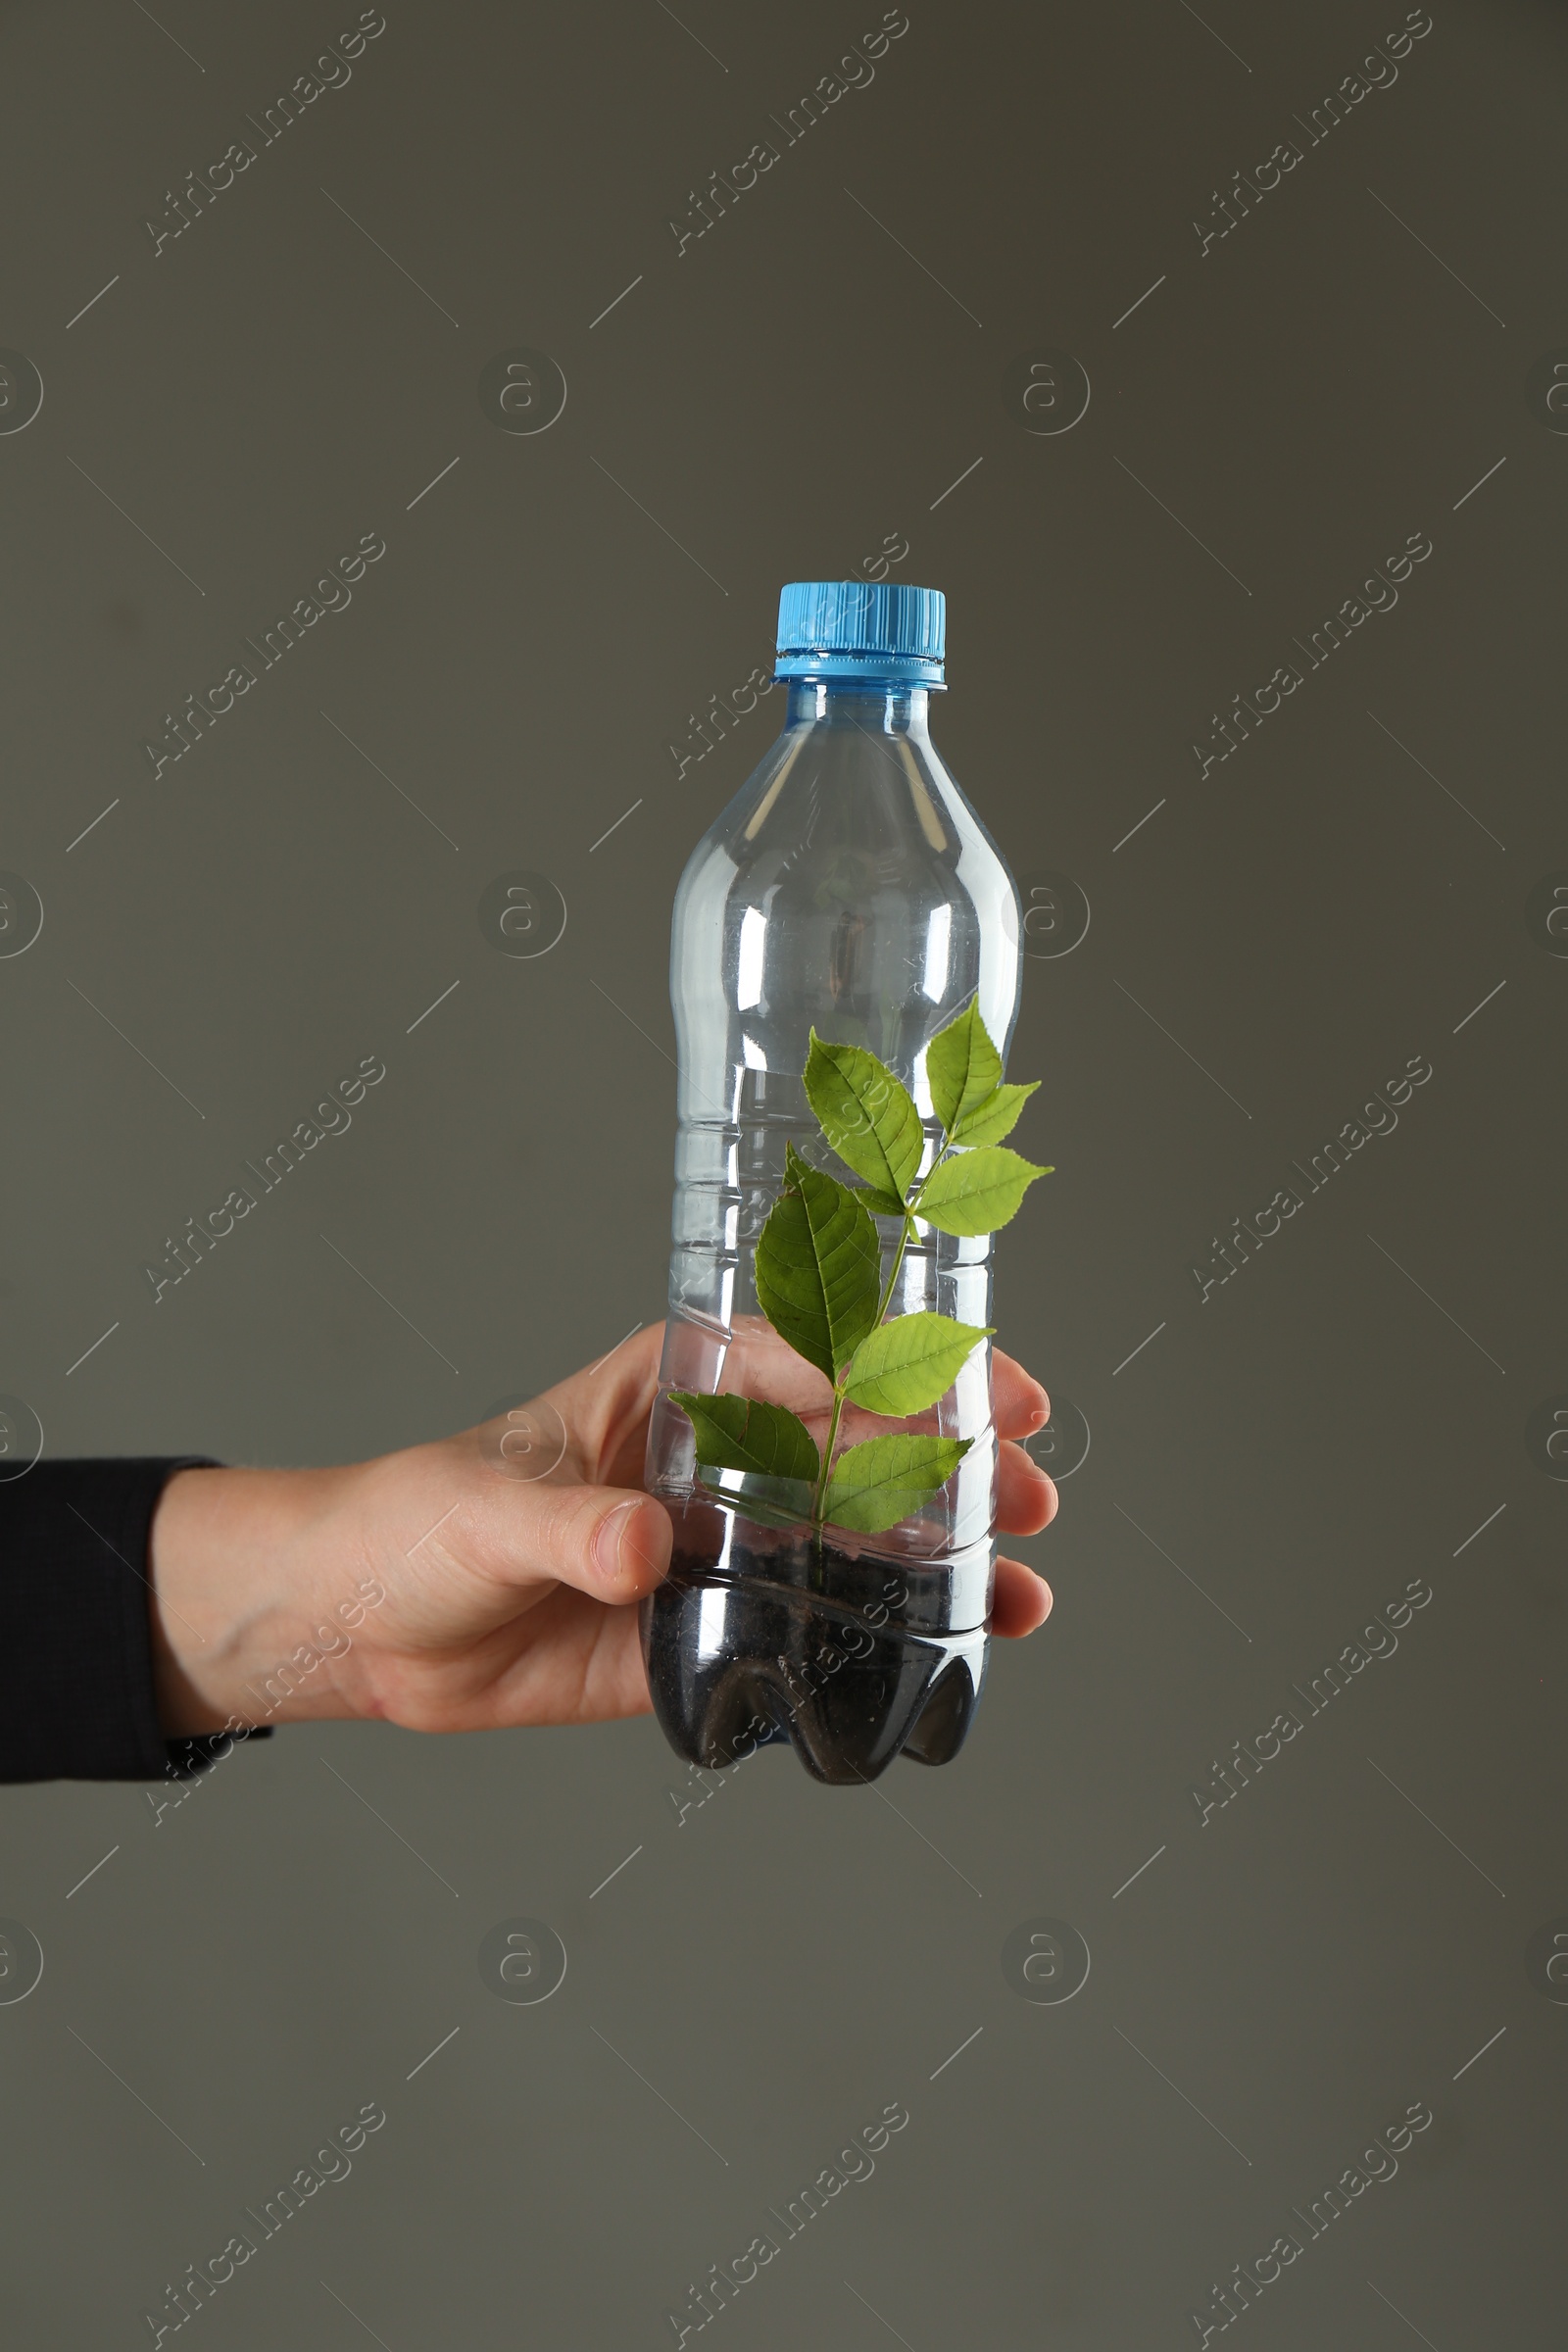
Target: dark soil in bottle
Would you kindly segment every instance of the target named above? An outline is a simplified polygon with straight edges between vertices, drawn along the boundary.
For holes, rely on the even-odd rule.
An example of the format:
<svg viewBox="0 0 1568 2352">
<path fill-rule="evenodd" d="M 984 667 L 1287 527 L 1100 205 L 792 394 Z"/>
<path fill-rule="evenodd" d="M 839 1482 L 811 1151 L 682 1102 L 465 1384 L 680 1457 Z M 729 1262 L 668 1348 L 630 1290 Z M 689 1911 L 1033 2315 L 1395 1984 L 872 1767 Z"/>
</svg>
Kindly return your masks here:
<svg viewBox="0 0 1568 2352">
<path fill-rule="evenodd" d="M 916 1632 L 901 1624 L 884 1594 L 901 1590 L 886 1561 L 855 1558 L 824 1544 L 760 1555 L 737 1546 L 730 1559 L 743 1573 L 713 1573 L 712 1559 L 677 1547 L 666 1582 L 642 1605 L 642 1640 L 656 1714 L 675 1752 L 701 1766 L 715 1769 L 742 1759 L 760 1745 L 788 1740 L 812 1777 L 834 1786 L 870 1782 L 901 1752 L 925 1763 L 943 1764 L 956 1754 L 972 1720 L 984 1676 L 987 1642 L 984 1627 L 958 1633 Z"/>
</svg>

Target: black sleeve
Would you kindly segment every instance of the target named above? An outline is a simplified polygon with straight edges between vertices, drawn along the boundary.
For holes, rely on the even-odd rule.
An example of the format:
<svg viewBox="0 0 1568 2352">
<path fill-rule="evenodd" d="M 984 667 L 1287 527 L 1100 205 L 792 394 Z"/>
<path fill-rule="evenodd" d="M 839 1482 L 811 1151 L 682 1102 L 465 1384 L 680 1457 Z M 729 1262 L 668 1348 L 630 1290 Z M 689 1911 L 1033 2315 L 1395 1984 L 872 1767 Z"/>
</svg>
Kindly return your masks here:
<svg viewBox="0 0 1568 2352">
<path fill-rule="evenodd" d="M 149 1615 L 148 1547 L 152 1516 L 165 1483 L 176 1469 L 215 1466 L 204 1457 L 40 1461 L 22 1476 L 0 1483 L 0 1783 L 53 1779 L 152 1780 L 187 1776 L 209 1764 L 222 1738 L 166 1740 L 156 1713 Z"/>
</svg>

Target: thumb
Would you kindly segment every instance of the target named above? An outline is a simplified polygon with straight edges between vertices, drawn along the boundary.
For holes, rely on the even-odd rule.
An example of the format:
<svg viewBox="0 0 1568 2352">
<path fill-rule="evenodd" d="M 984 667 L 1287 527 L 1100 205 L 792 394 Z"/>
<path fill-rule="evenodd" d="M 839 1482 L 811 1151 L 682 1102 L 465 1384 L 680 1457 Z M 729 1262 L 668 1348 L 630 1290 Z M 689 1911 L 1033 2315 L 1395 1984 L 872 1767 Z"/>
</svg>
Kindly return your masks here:
<svg viewBox="0 0 1568 2352">
<path fill-rule="evenodd" d="M 495 1566 L 510 1581 L 559 1580 L 609 1605 L 623 1606 L 637 1600 L 662 1583 L 668 1569 L 673 1540 L 672 1524 L 664 1506 L 641 1492 L 592 1485 L 555 1486 L 542 1483 L 520 1490 L 521 1509 L 507 1513 L 497 1533 Z"/>
</svg>

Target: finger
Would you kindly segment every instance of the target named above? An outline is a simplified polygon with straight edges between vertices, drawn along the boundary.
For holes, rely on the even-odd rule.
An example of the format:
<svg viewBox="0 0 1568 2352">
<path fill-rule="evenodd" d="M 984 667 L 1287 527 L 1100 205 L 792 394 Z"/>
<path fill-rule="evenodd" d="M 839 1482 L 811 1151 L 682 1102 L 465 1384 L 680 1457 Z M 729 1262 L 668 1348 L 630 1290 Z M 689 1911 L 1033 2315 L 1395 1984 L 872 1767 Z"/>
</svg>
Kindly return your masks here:
<svg viewBox="0 0 1568 2352">
<path fill-rule="evenodd" d="M 823 1375 L 793 1352 L 760 1318 L 737 1318 L 734 1341 L 726 1357 L 724 1383 L 726 1390 L 787 1404 L 813 1429 L 825 1422 L 832 1406 L 832 1388 Z M 1003 1350 L 992 1351 L 994 1421 L 1004 1439 L 1023 1439 L 1046 1425 L 1050 1414 L 1050 1401 L 1044 1387 Z M 850 1407 L 850 1425 L 863 1434 L 873 1434 L 870 1421 Z M 910 1416 L 906 1426 L 925 1426 L 927 1416 Z"/>
<path fill-rule="evenodd" d="M 569 1588 L 558 1585 L 528 1621 L 532 1638 L 520 1646 L 496 1687 L 498 1721 L 510 1724 L 599 1722 L 650 1713 L 653 1704 L 643 1663 L 637 1610 L 630 1608 L 605 1609 Z"/>
<path fill-rule="evenodd" d="M 479 1501 L 481 1566 L 501 1583 L 516 1588 L 560 1582 L 611 1606 L 625 1606 L 655 1589 L 666 1575 L 672 1546 L 672 1522 L 662 1504 L 643 1494 L 594 1485 L 557 1486 L 543 1481 L 502 1493 L 490 1489 Z"/>
<path fill-rule="evenodd" d="M 1045 1426 L 1050 1414 L 1050 1399 L 1043 1386 L 1014 1359 L 999 1349 L 993 1349 L 993 1409 L 998 1430 L 1004 1438 L 1023 1439 Z"/>
<path fill-rule="evenodd" d="M 1004 1440 L 999 1450 L 997 1524 L 1004 1532 L 1020 1535 L 1033 1535 L 1042 1531 L 1055 1516 L 1058 1498 L 1055 1485 L 1019 1445 Z"/>
<path fill-rule="evenodd" d="M 1035 1631 L 1051 1613 L 1054 1597 L 1050 1586 L 1023 1563 L 1007 1557 L 998 1557 L 991 1631 L 1004 1639 L 1019 1639 Z"/>
<path fill-rule="evenodd" d="M 625 1488 L 641 1485 L 644 1472 L 650 1415 L 658 1388 L 665 1326 L 662 1322 L 646 1327 L 608 1361 L 592 1372 L 592 1387 L 597 1393 L 602 1377 L 613 1373 L 614 1386 L 609 1396 L 598 1401 L 604 1417 L 604 1431 L 597 1460 L 589 1469 L 590 1478 Z"/>
<path fill-rule="evenodd" d="M 657 1388 L 664 1326 L 661 1323 L 638 1329 L 583 1369 L 552 1387 L 537 1400 L 558 1414 L 567 1434 L 566 1473 L 587 1484 L 608 1483 L 628 1487 L 640 1476 L 648 1416 Z"/>
</svg>

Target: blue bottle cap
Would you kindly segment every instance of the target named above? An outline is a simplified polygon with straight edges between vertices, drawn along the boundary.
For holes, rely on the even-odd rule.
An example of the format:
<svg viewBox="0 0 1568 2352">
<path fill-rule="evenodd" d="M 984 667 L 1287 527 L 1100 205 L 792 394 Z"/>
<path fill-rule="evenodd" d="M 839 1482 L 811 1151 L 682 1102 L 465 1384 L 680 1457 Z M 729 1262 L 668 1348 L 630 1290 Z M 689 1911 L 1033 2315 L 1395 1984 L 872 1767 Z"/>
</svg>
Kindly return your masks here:
<svg viewBox="0 0 1568 2352">
<path fill-rule="evenodd" d="M 942 591 L 899 584 L 819 581 L 790 583 L 781 591 L 774 676 L 778 679 L 846 680 L 935 687 L 944 686 L 945 597 Z"/>
</svg>

